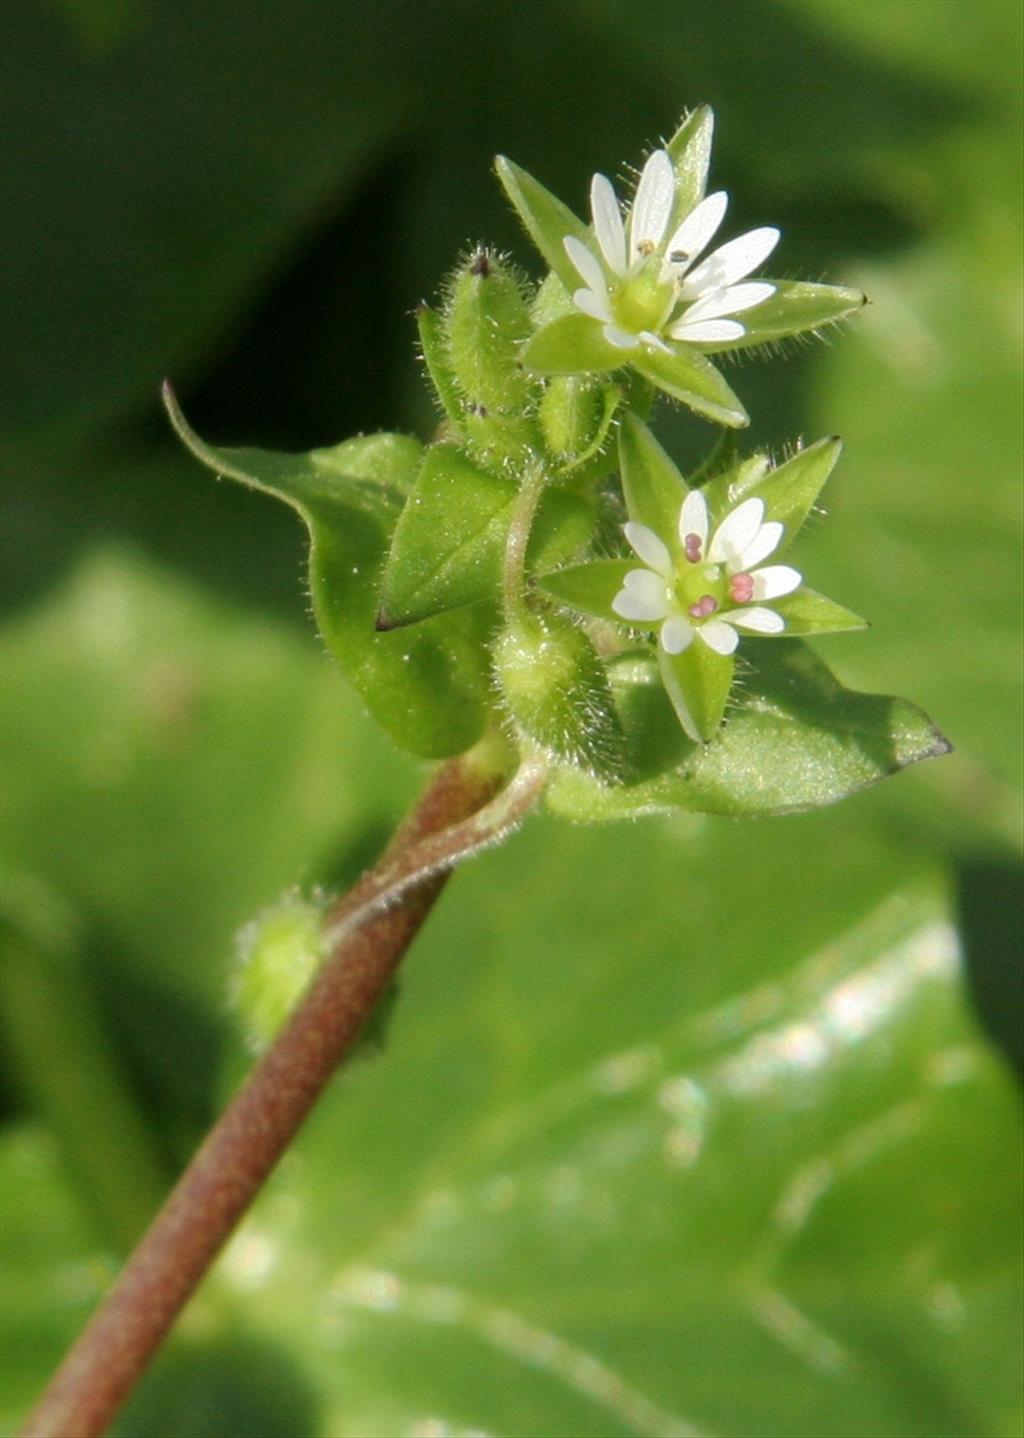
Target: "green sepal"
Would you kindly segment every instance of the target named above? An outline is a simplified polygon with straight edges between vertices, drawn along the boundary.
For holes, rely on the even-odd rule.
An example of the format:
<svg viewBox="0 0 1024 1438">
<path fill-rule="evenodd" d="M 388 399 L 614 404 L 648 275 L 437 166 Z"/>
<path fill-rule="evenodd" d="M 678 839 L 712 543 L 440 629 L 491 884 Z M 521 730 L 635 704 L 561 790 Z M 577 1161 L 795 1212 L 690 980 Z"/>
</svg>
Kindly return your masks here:
<svg viewBox="0 0 1024 1438">
<path fill-rule="evenodd" d="M 415 488 L 397 523 L 383 579 L 378 625 L 384 630 L 409 625 L 446 611 L 498 598 L 502 557 L 517 494 L 516 482 L 478 466 L 453 444 L 438 444 L 428 450 Z M 589 538 L 593 522 L 591 505 L 559 488 L 549 487 L 541 500 L 526 556 L 529 570 L 554 568 L 575 554 Z"/>
<path fill-rule="evenodd" d="M 604 337 L 601 322 L 575 311 L 553 321 L 537 331 L 520 352 L 520 360 L 524 367 L 539 374 L 558 375 L 611 372 L 633 361 L 634 351 L 627 351 L 612 345 Z"/>
<path fill-rule="evenodd" d="M 630 519 L 642 523 L 652 530 L 678 558 L 680 551 L 678 524 L 681 508 L 689 489 L 679 470 L 647 426 L 632 414 L 628 413 L 623 417 L 618 436 L 619 461 L 623 490 Z"/>
<path fill-rule="evenodd" d="M 702 354 L 690 346 L 681 346 L 671 353 L 645 348 L 625 352 L 631 365 L 657 388 L 706 417 L 726 427 L 741 428 L 749 424 L 749 418 L 742 404 L 715 366 Z"/>
<path fill-rule="evenodd" d="M 735 657 L 719 655 L 698 638 L 694 638 L 687 649 L 676 655 L 670 655 L 659 646 L 658 663 L 665 690 L 683 730 L 692 741 L 705 743 L 711 740 L 721 726 L 733 681 L 735 666 Z"/>
<path fill-rule="evenodd" d="M 675 199 L 665 233 L 668 237 L 704 197 L 708 178 L 714 125 L 713 111 L 706 104 L 686 115 L 675 133 L 665 147 L 673 163 L 676 179 Z"/>
<path fill-rule="evenodd" d="M 786 620 L 786 636 L 795 636 L 857 631 L 869 628 L 868 622 L 853 612 L 814 590 L 803 586 L 791 594 L 771 601 L 771 607 Z"/>
<path fill-rule="evenodd" d="M 546 574 L 536 582 L 538 589 L 555 600 L 582 613 L 621 624 L 627 623 L 612 610 L 612 601 L 623 585 L 626 574 L 640 566 L 640 560 L 624 558 L 592 561 Z M 642 629 L 648 627 L 639 621 L 629 621 L 629 627 Z"/>
<path fill-rule="evenodd" d="M 623 398 L 622 390 L 615 384 L 597 383 L 584 376 L 563 375 L 552 377 L 547 383 L 539 408 L 539 419 L 547 450 L 559 461 L 561 475 L 576 474 L 601 454 L 608 445 L 614 419 Z"/>
<path fill-rule="evenodd" d="M 586 633 L 559 616 L 525 615 L 510 622 L 494 645 L 495 673 L 505 706 L 516 730 L 556 760 L 612 782 L 623 777 L 626 746 L 605 669 Z"/>
<path fill-rule="evenodd" d="M 782 522 L 786 530 L 771 562 L 786 548 L 799 531 L 813 508 L 842 451 L 842 441 L 831 436 L 801 450 L 787 461 L 769 470 L 763 456 L 753 457 L 757 463 L 747 460 L 710 480 L 703 490 L 713 515 L 720 519 L 744 499 L 758 497 L 764 500 L 766 519 Z"/>
<path fill-rule="evenodd" d="M 741 317 L 746 333 L 737 339 L 715 342 L 707 346 L 709 353 L 749 348 L 802 333 L 818 330 L 843 320 L 863 307 L 868 302 L 863 292 L 850 288 L 799 282 L 768 279 L 775 287 L 775 293 L 759 305 L 744 312 Z"/>
<path fill-rule="evenodd" d="M 300 514 L 310 533 L 309 581 L 315 617 L 326 645 L 378 721 L 401 746 L 423 757 L 438 758 L 465 751 L 479 738 L 491 713 L 491 686 L 485 647 L 494 619 L 484 606 L 434 618 L 411 633 L 379 634 L 375 627 L 381 573 L 409 475 L 410 444 L 399 436 L 369 436 L 328 449 L 294 456 L 251 449 L 217 449 L 207 445 L 189 428 L 168 386 L 164 398 L 174 429 L 195 458 L 218 474 L 282 499 Z M 360 472 L 354 476 L 345 472 L 348 461 Z M 389 468 L 385 460 L 389 453 L 396 462 Z"/>
<path fill-rule="evenodd" d="M 537 289 L 531 308 L 531 316 L 534 326 L 538 329 L 557 319 L 570 315 L 579 313 L 575 306 L 570 292 L 557 274 L 550 271 Z M 572 289 L 578 288 L 581 282 L 578 277 Z"/>
<path fill-rule="evenodd" d="M 444 413 L 457 433 L 460 427 L 463 414 L 463 402 L 449 358 L 442 315 L 426 304 L 422 304 L 417 308 L 416 315 L 420 352 L 435 393 Z"/>
<path fill-rule="evenodd" d="M 590 248 L 593 244 L 593 237 L 590 231 L 567 206 L 524 170 L 502 155 L 495 159 L 496 174 L 527 232 L 552 270 L 571 291 L 579 287 L 581 282 L 565 251 L 563 241 L 566 236 L 574 236 Z"/>
<path fill-rule="evenodd" d="M 695 745 L 685 738 L 666 695 L 653 655 L 622 655 L 608 669 L 626 739 L 631 772 L 626 784 L 605 787 L 577 771 L 562 769 L 548 790 L 548 804 L 556 811 L 577 821 L 613 820 L 680 810 L 748 817 L 783 814 L 829 805 L 914 763 L 950 752 L 950 744 L 919 708 L 901 699 L 847 691 L 802 640 L 753 646 L 727 720 L 708 744 Z"/>
</svg>

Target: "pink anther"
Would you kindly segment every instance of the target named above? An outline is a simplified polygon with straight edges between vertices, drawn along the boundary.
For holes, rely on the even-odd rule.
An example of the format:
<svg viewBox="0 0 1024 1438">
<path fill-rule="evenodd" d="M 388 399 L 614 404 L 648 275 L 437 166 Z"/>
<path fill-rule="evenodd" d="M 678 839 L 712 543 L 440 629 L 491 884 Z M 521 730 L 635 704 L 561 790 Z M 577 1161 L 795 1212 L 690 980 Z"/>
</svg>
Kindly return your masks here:
<svg viewBox="0 0 1024 1438">
<path fill-rule="evenodd" d="M 697 533 L 691 532 L 686 535 L 684 539 L 684 549 L 685 555 L 688 561 L 695 564 L 700 562 L 702 555 L 702 542 L 701 537 Z"/>
<path fill-rule="evenodd" d="M 754 580 L 752 575 L 748 573 L 739 573 L 732 578 L 729 589 L 730 597 L 736 603 L 748 603 L 754 596 Z"/>
<path fill-rule="evenodd" d="M 696 602 L 690 606 L 688 612 L 693 618 L 702 619 L 714 613 L 719 607 L 718 602 L 713 596 L 705 594 Z"/>
</svg>

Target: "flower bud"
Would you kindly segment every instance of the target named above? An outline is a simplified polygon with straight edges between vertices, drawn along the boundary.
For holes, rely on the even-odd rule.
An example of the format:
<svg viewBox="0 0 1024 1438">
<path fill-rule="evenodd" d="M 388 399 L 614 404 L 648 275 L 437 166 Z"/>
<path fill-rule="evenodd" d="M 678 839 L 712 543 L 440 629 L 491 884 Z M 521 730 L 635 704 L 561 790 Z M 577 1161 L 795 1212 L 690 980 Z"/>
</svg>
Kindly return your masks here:
<svg viewBox="0 0 1024 1438">
<path fill-rule="evenodd" d="M 581 454 L 592 445 L 599 432 L 604 405 L 600 388 L 586 377 L 565 375 L 552 377 L 547 386 L 540 404 L 539 412 L 541 427 L 548 450 L 559 460 L 569 460 Z"/>
<path fill-rule="evenodd" d="M 232 983 L 231 998 L 244 1027 L 250 1046 L 260 1053 L 269 1045 L 322 960 L 325 952 L 323 926 L 326 904 L 291 893 L 243 928 L 237 939 L 238 964 Z"/>
<path fill-rule="evenodd" d="M 481 248 L 456 271 L 450 283 L 445 313 L 448 355 L 453 376 L 469 407 L 505 413 L 523 409 L 530 399 L 530 384 L 518 361 L 519 348 L 531 331 L 529 314 L 520 281 L 511 268 L 491 252 Z"/>
<path fill-rule="evenodd" d="M 588 636 L 563 618 L 526 616 L 511 622 L 495 644 L 494 657 L 496 678 L 507 710 L 519 732 L 559 761 L 610 781 L 623 775 L 624 741 L 605 670 Z"/>
</svg>

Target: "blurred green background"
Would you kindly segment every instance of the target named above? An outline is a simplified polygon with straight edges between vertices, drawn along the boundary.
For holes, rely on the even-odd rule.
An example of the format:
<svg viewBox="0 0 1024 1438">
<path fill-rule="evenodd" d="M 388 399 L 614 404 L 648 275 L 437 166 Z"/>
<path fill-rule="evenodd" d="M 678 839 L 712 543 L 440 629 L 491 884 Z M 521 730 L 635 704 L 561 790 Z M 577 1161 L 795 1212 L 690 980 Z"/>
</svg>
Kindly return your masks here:
<svg viewBox="0 0 1024 1438">
<path fill-rule="evenodd" d="M 810 581 L 874 621 L 870 634 L 819 645 L 846 683 L 919 701 L 954 741 L 956 754 L 819 815 L 747 824 L 689 819 L 581 830 L 545 817 L 458 877 L 410 960 L 383 1055 L 354 1064 L 334 1086 L 120 1421 L 137 1438 L 725 1435 L 963 1438 L 1019 1434 L 1019 1043 L 1020 29 L 1014 0 L 11 0 L 3 8 L 5 534 L 4 1241 L 4 1433 L 14 1427 L 244 1065 L 226 996 L 237 927 L 293 884 L 345 883 L 369 860 L 423 777 L 367 721 L 312 634 L 303 591 L 303 533 L 284 508 L 209 479 L 171 441 L 156 399 L 170 374 L 196 427 L 215 442 L 303 449 L 383 426 L 429 433 L 434 422 L 414 358 L 410 312 L 467 244 L 484 237 L 535 263 L 488 169 L 500 149 L 581 209 L 592 170 L 622 175 L 686 108 L 708 100 L 719 114 L 713 181 L 733 193 L 731 225 L 781 224 L 778 273 L 863 285 L 874 304 L 836 341 L 729 373 L 769 445 L 840 431 L 848 444 L 822 525 L 801 551 Z M 659 430 L 685 467 L 708 438 L 698 422 L 664 411 Z"/>
</svg>

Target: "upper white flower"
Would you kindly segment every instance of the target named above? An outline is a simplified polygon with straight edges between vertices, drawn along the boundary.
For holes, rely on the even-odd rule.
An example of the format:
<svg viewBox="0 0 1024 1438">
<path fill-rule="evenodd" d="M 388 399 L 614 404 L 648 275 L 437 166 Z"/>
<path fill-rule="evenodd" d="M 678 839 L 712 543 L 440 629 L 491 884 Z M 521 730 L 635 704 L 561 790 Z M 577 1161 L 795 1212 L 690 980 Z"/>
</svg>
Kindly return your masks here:
<svg viewBox="0 0 1024 1438">
<path fill-rule="evenodd" d="M 668 546 L 650 527 L 632 520 L 624 526 L 625 538 L 646 567 L 628 572 L 611 608 L 623 619 L 648 624 L 660 622 L 660 644 L 668 654 L 681 654 L 697 637 L 718 654 L 729 655 L 737 648 L 741 630 L 768 635 L 784 632 L 786 620 L 766 603 L 795 591 L 802 583 L 802 574 L 788 565 L 758 566 L 777 549 L 785 528 L 779 521 L 764 521 L 765 503 L 756 496 L 742 501 L 723 519 L 709 539 L 709 513 L 703 493 L 693 489 L 682 504 L 677 528 L 683 555 L 675 565 Z"/>
<path fill-rule="evenodd" d="M 625 350 L 644 344 L 667 351 L 663 337 L 693 343 L 722 342 L 740 337 L 747 331 L 734 316 L 763 302 L 775 292 L 775 286 L 764 281 L 741 283 L 774 249 L 781 235 L 776 228 L 764 227 L 749 231 L 701 258 L 722 223 L 729 200 L 724 190 L 711 194 L 697 204 L 670 235 L 666 235 L 675 197 L 675 171 L 668 152 L 659 148 L 648 157 L 625 225 L 613 186 L 604 174 L 593 175 L 590 199 L 597 252 L 572 235 L 563 239 L 564 248 L 585 285 L 572 296 L 577 309 L 601 323 L 606 341 Z"/>
</svg>

